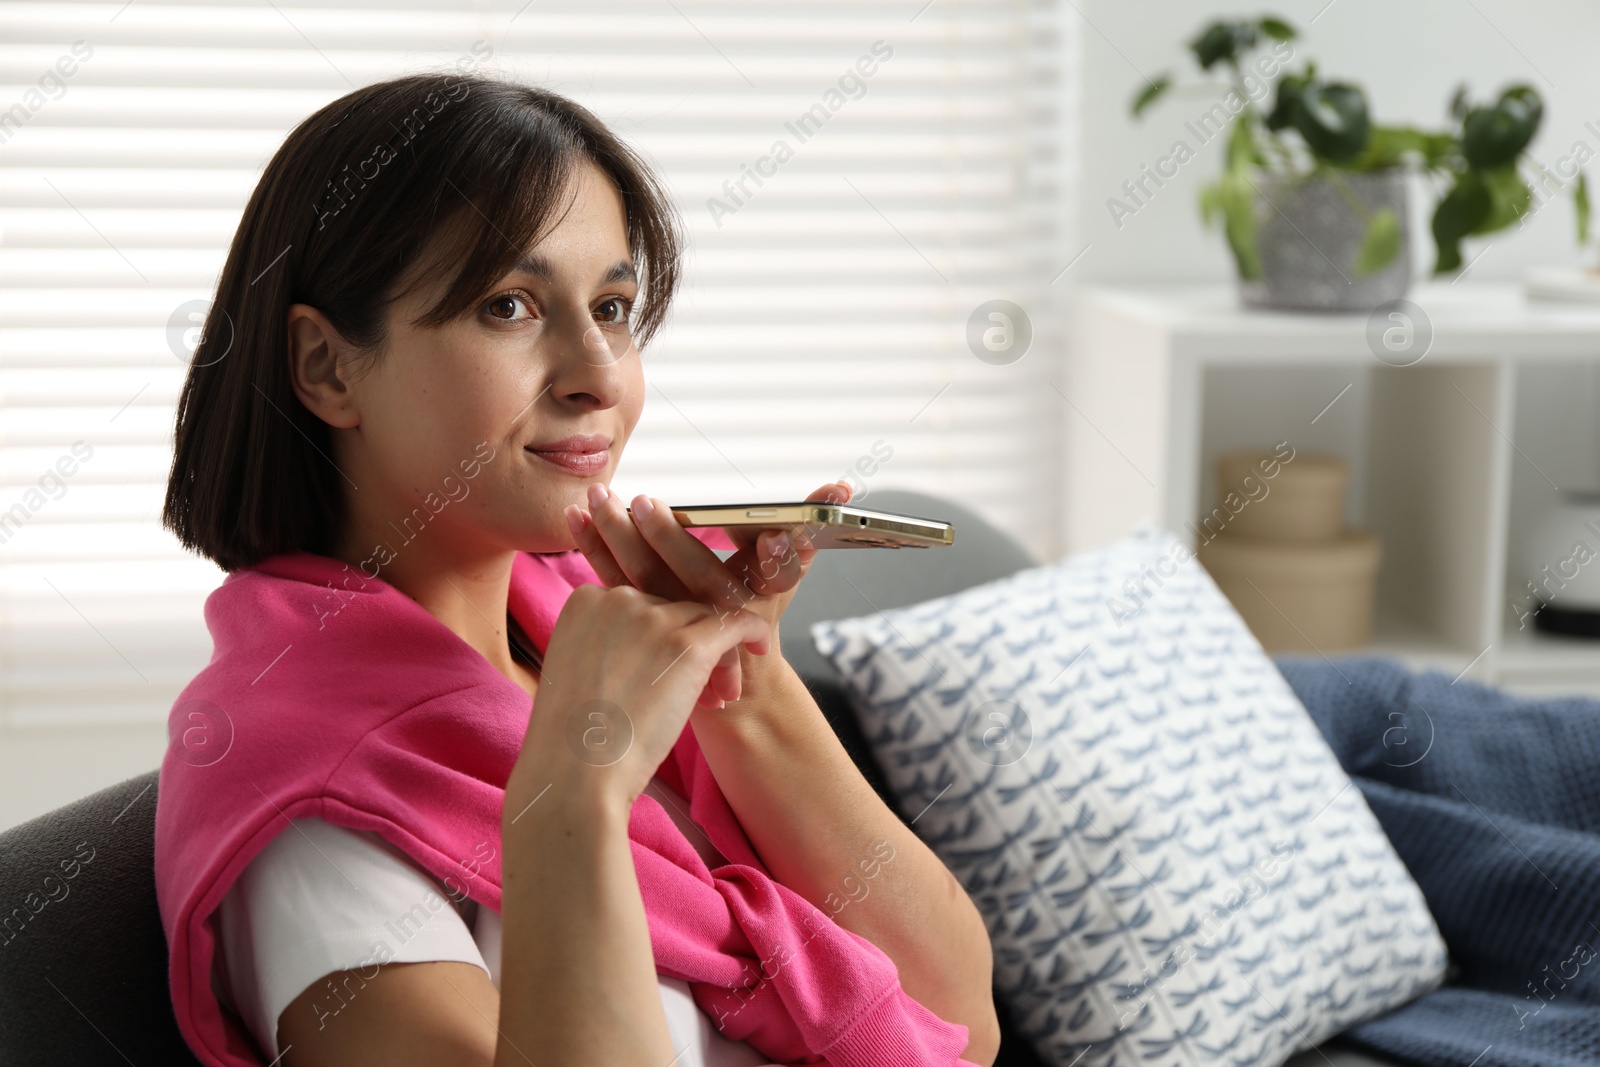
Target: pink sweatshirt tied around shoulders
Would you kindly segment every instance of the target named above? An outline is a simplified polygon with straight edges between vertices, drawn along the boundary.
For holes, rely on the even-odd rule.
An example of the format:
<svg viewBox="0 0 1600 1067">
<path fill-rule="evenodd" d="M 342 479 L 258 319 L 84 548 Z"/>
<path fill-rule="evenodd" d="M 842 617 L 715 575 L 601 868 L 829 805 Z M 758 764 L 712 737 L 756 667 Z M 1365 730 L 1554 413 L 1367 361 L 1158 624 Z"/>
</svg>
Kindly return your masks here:
<svg viewBox="0 0 1600 1067">
<path fill-rule="evenodd" d="M 211 661 L 180 694 L 169 717 L 169 746 L 161 766 L 155 833 L 155 876 L 168 947 L 170 992 L 179 1026 L 196 1057 L 214 1067 L 257 1067 L 264 1061 L 248 1031 L 213 993 L 214 911 L 249 861 L 296 817 L 316 817 L 349 829 L 374 831 L 460 896 L 501 911 L 501 827 L 504 787 L 530 726 L 529 696 L 423 608 L 391 585 L 328 557 L 297 551 L 233 572 L 206 601 L 205 617 L 215 645 Z M 657 774 L 689 802 L 689 813 L 728 862 L 710 870 L 655 798 L 641 794 L 630 811 L 629 838 L 658 973 L 687 981 L 697 1003 L 729 1039 L 745 1041 L 776 1063 L 863 1067 L 973 1067 L 961 1057 L 969 1030 L 940 1019 L 903 991 L 891 958 L 767 874 L 687 726 Z M 510 584 L 508 610 L 542 652 L 572 588 L 601 581 L 579 551 L 548 555 L 517 554 Z M 721 531 L 694 531 L 712 548 L 731 548 Z"/>
</svg>

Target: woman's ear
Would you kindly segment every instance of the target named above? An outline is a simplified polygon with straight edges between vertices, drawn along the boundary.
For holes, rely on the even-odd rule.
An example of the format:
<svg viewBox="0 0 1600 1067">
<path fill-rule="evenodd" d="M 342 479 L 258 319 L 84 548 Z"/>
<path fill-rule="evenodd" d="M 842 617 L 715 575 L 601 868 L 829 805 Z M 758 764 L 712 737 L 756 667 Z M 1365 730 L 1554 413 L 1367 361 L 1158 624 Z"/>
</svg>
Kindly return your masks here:
<svg viewBox="0 0 1600 1067">
<path fill-rule="evenodd" d="M 351 348 L 323 314 L 314 307 L 296 303 L 288 308 L 287 316 L 290 381 L 295 394 L 308 410 L 332 427 L 346 429 L 361 425 L 360 413 L 354 393 L 345 379 Z"/>
</svg>

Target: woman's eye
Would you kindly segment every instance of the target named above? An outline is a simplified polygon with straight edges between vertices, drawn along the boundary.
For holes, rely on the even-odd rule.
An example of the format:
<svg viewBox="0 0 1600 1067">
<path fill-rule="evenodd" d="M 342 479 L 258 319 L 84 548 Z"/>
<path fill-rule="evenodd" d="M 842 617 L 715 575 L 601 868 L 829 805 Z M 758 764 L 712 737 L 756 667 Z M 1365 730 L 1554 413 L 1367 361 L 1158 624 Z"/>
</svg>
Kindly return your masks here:
<svg viewBox="0 0 1600 1067">
<path fill-rule="evenodd" d="M 526 298 L 516 293 L 507 293 L 492 298 L 485 304 L 485 310 L 493 317 L 506 321 L 515 321 L 532 317 L 532 309 Z M 518 316 L 519 307 L 525 314 Z"/>
<path fill-rule="evenodd" d="M 595 310 L 595 314 L 598 321 L 608 325 L 619 325 L 628 323 L 632 306 L 631 302 L 621 298 L 614 297 L 604 300 Z"/>
</svg>

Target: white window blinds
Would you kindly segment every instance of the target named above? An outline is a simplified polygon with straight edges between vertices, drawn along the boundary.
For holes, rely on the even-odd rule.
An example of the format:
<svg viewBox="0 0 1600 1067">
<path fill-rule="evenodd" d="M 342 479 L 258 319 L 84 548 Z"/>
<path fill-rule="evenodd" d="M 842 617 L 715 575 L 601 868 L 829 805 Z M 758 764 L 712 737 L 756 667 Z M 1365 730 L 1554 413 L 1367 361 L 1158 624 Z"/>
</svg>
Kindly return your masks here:
<svg viewBox="0 0 1600 1067">
<path fill-rule="evenodd" d="M 175 696 L 211 653 L 201 606 L 222 573 L 182 551 L 158 524 L 191 312 L 207 303 L 240 211 L 266 160 L 297 121 L 353 87 L 407 72 L 467 63 L 552 87 L 589 106 L 653 161 L 673 191 L 691 234 L 686 287 L 668 326 L 644 356 L 650 389 L 643 418 L 623 460 L 615 488 L 684 502 L 795 497 L 848 472 L 863 487 L 911 486 L 966 499 L 1044 554 L 1055 548 L 1059 397 L 1048 384 L 1059 349 L 1056 278 L 1079 250 L 1064 227 L 1069 205 L 1072 15 L 1054 3 L 826 0 L 803 5 L 655 0 L 617 3 L 165 3 L 7 3 L 0 6 L 0 723 L 6 727 L 164 720 Z M 1031 348 L 1019 361 L 1005 354 L 1031 326 Z M 996 299 L 1024 309 L 1026 323 L 1007 310 L 973 312 Z"/>
</svg>

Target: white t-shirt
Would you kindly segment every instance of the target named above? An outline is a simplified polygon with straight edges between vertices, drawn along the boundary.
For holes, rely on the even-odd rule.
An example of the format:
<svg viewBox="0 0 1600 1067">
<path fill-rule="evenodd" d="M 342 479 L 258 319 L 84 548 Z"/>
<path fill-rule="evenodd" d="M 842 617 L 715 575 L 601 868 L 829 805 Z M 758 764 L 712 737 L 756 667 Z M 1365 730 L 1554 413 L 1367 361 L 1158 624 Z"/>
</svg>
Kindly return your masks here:
<svg viewBox="0 0 1600 1067">
<path fill-rule="evenodd" d="M 332 972 L 360 968 L 369 973 L 376 962 L 461 961 L 482 966 L 497 989 L 500 985 L 501 916 L 469 898 L 453 903 L 446 886 L 377 834 L 340 827 L 316 818 L 299 818 L 254 857 L 219 904 L 212 984 L 219 1000 L 238 1012 L 272 1063 L 278 1058 L 277 1019 L 294 998 Z M 745 1042 L 728 1040 L 694 1001 L 687 982 L 658 975 L 661 998 L 678 1067 L 770 1067 L 768 1059 Z M 646 791 L 661 803 L 711 868 L 727 862 L 687 815 L 687 802 L 656 777 Z M 332 1015 L 360 992 L 361 983 L 352 978 L 349 989 L 324 986 L 319 1011 Z"/>
</svg>

